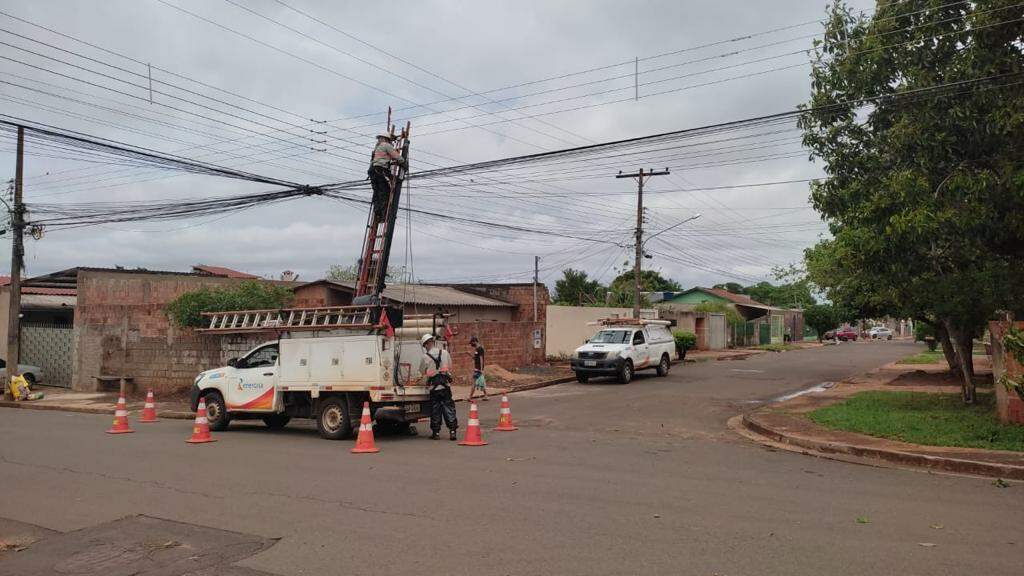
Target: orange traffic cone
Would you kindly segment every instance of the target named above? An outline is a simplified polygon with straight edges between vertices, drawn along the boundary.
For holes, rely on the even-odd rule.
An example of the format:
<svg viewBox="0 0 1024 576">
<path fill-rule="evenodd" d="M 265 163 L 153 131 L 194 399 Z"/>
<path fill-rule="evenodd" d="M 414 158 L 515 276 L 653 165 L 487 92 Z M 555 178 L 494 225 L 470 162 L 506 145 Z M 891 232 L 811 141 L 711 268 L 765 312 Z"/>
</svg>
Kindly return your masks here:
<svg viewBox="0 0 1024 576">
<path fill-rule="evenodd" d="M 463 440 L 457 444 L 465 446 L 482 446 L 488 444 L 483 439 L 478 414 L 478 410 L 476 402 L 471 401 L 466 434 Z"/>
<path fill-rule="evenodd" d="M 110 434 L 116 434 L 131 433 L 135 430 L 130 429 L 127 416 L 128 416 L 125 399 L 122 393 L 119 397 L 115 410 L 115 417 L 111 428 L 105 431 Z"/>
<path fill-rule="evenodd" d="M 191 443 L 204 443 L 217 441 L 211 435 L 208 423 L 207 410 L 205 402 L 205 398 L 200 398 L 198 406 L 196 411 L 196 415 L 192 435 L 186 442 Z"/>
<path fill-rule="evenodd" d="M 507 396 L 503 394 L 501 401 L 499 420 L 499 425 L 493 430 L 500 431 L 514 431 L 519 429 L 513 425 L 511 415 L 509 403 Z"/>
<path fill-rule="evenodd" d="M 148 389 L 143 411 L 138 423 L 149 423 L 158 422 L 159 420 L 156 413 L 154 401 L 154 396 L 152 390 Z"/>
<path fill-rule="evenodd" d="M 361 418 L 356 445 L 351 451 L 353 453 L 376 453 L 380 450 L 375 446 L 372 421 L 369 406 L 369 402 L 364 401 Z"/>
</svg>

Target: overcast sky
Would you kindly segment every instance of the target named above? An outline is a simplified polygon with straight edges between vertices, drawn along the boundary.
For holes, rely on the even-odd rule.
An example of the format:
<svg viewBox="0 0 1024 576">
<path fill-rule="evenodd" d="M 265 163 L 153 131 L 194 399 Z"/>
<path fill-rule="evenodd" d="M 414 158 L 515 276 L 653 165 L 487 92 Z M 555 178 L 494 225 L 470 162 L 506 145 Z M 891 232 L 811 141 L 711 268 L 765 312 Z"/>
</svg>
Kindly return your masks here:
<svg viewBox="0 0 1024 576">
<path fill-rule="evenodd" d="M 0 0 L 0 101 L 3 114 L 310 185 L 363 178 L 374 134 L 383 129 L 389 104 L 399 122 L 413 121 L 412 170 L 513 156 L 694 127 L 789 110 L 809 96 L 807 50 L 819 30 L 826 4 L 807 0 L 646 2 L 359 2 L 312 0 L 119 0 L 104 1 Z M 813 178 L 821 172 L 800 150 L 797 132 L 783 130 L 736 143 L 696 142 L 690 152 L 654 164 L 598 162 L 585 166 L 587 177 L 511 183 L 497 175 L 462 183 L 466 189 L 413 180 L 411 194 L 414 208 L 610 241 L 596 242 L 423 219 L 401 220 L 391 262 L 410 265 L 421 281 L 528 281 L 535 255 L 541 256 L 541 277 L 551 288 L 564 267 L 580 268 L 607 283 L 628 258 L 630 232 L 635 220 L 635 182 L 613 175 L 642 167 L 669 168 L 673 174 L 650 181 L 648 231 L 655 233 L 698 213 L 702 217 L 665 233 L 649 245 L 652 257 L 644 262 L 686 286 L 768 279 L 772 266 L 793 263 L 826 229 L 807 204 L 807 183 L 714 190 L 688 190 Z M 275 278 L 287 268 L 312 281 L 333 264 L 350 265 L 357 260 L 367 209 L 322 199 L 304 199 L 217 218 L 58 230 L 26 243 L 27 274 L 33 276 L 75 266 L 116 266 L 184 271 L 196 263 L 217 264 Z M 60 159 L 57 152 L 28 149 L 24 201 L 39 204 L 205 197 L 264 191 L 273 187 L 217 178 Z M 0 176 L 14 177 L 13 140 L 0 141 Z M 9 269 L 9 236 L 4 236 L 3 267 Z M 150 99 L 147 63 L 152 64 L 153 104 Z M 861 0 L 851 6 L 869 11 L 873 3 Z"/>
</svg>

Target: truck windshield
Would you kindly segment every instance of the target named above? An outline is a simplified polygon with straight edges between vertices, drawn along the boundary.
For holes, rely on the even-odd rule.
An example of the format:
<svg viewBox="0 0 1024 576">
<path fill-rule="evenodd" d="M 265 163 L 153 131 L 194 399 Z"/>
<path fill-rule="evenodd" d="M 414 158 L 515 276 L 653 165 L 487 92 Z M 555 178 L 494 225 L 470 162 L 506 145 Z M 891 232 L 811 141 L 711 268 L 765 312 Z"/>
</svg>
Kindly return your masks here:
<svg viewBox="0 0 1024 576">
<path fill-rule="evenodd" d="M 601 330 L 594 335 L 589 341 L 591 343 L 627 343 L 632 332 L 628 330 Z"/>
</svg>

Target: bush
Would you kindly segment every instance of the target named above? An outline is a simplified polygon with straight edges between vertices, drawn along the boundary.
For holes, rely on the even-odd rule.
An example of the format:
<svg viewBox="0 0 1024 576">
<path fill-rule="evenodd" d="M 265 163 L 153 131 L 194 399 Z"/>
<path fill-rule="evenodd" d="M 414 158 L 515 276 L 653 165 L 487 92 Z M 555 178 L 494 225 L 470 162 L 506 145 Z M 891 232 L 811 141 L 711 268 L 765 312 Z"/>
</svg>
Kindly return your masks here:
<svg viewBox="0 0 1024 576">
<path fill-rule="evenodd" d="M 697 342 L 697 337 L 693 332 L 685 331 L 675 331 L 673 334 L 676 346 L 681 352 L 695 347 Z"/>
<path fill-rule="evenodd" d="M 935 333 L 932 326 L 920 321 L 914 322 L 914 336 L 915 342 L 925 341 L 928 338 L 935 338 Z"/>
<path fill-rule="evenodd" d="M 165 312 L 170 320 L 178 326 L 187 327 L 202 327 L 207 324 L 201 313 L 235 310 L 275 309 L 285 307 L 291 301 L 292 293 L 288 288 L 251 280 L 236 285 L 214 288 L 204 287 L 197 290 L 185 293 L 166 305 Z"/>
</svg>

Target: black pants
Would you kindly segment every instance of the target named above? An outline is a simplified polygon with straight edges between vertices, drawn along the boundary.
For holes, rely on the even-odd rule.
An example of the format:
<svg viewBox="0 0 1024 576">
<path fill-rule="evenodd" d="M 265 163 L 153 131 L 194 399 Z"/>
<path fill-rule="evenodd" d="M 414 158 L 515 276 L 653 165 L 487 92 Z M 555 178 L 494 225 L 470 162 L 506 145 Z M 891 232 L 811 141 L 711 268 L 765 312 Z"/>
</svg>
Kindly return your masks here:
<svg viewBox="0 0 1024 576">
<path fill-rule="evenodd" d="M 432 433 L 439 433 L 441 428 L 442 416 L 446 426 L 450 431 L 454 431 L 458 429 L 458 424 L 455 405 L 450 387 L 443 387 L 437 390 L 431 390 L 430 395 L 431 405 L 430 426 Z"/>
<path fill-rule="evenodd" d="M 372 167 L 369 173 L 373 192 L 372 205 L 378 220 L 383 218 L 387 207 L 388 199 L 390 195 L 391 189 L 390 175 L 387 169 L 380 167 Z"/>
</svg>

